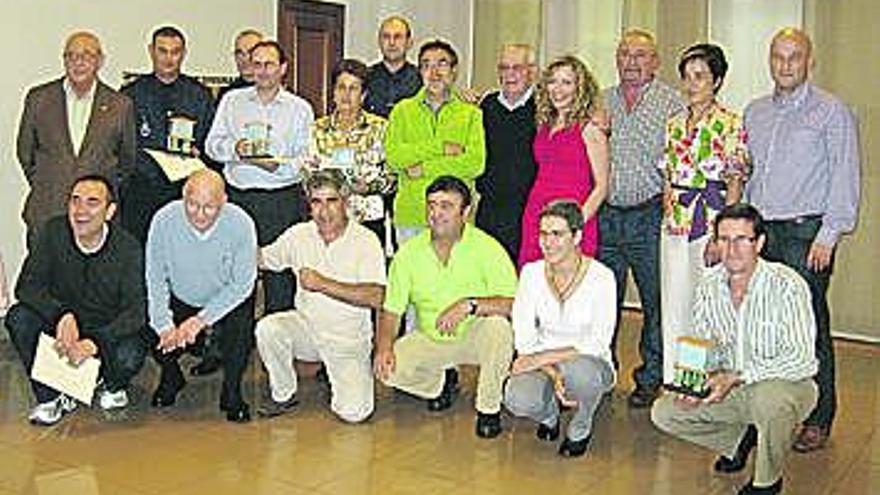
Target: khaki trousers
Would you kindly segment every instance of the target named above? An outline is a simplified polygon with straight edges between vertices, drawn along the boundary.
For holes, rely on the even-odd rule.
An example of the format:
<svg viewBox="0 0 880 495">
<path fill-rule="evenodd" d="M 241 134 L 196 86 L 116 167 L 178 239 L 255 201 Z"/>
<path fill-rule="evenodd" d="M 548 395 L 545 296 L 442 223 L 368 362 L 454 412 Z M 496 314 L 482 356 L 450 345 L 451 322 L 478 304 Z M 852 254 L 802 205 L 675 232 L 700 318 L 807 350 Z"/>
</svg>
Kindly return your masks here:
<svg viewBox="0 0 880 495">
<path fill-rule="evenodd" d="M 757 486 L 765 486 L 775 483 L 782 475 L 785 457 L 791 448 L 794 428 L 804 420 L 815 405 L 817 398 L 817 390 L 814 381 L 810 378 L 794 382 L 783 380 L 768 380 L 734 388 L 723 401 L 687 410 L 674 403 L 673 394 L 667 394 L 656 401 L 652 410 L 652 420 L 656 426 L 672 435 L 717 451 L 728 457 L 733 457 L 739 442 L 749 424 L 754 424 L 758 432 L 753 483 Z"/>
<path fill-rule="evenodd" d="M 511 323 L 501 316 L 479 317 L 460 340 L 452 342 L 435 342 L 418 331 L 410 333 L 398 339 L 394 344 L 395 361 L 395 371 L 384 381 L 386 385 L 397 388 L 417 396 L 428 399 L 436 397 L 442 392 L 445 369 L 463 364 L 478 365 L 479 371 L 476 398 L 476 411 L 487 414 L 499 413 L 501 407 L 503 383 L 508 374 L 513 352 L 513 337 Z"/>
</svg>

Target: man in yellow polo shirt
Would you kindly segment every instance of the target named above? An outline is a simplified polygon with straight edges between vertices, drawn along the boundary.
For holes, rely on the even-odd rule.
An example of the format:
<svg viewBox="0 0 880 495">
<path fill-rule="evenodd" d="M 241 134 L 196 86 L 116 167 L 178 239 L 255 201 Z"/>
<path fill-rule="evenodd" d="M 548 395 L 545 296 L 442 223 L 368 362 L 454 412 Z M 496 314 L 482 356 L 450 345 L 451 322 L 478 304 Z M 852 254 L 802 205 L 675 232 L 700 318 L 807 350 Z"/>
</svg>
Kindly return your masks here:
<svg viewBox="0 0 880 495">
<path fill-rule="evenodd" d="M 463 180 L 450 176 L 440 176 L 429 185 L 426 192 L 428 229 L 401 246 L 391 265 L 385 300 L 376 338 L 375 371 L 382 383 L 429 400 L 429 409 L 440 410 L 451 405 L 454 394 L 449 380 L 444 384 L 444 370 L 460 364 L 479 365 L 476 399 L 477 418 L 476 432 L 479 437 L 492 438 L 501 433 L 500 413 L 503 382 L 508 373 L 513 351 L 511 326 L 508 319 L 516 288 L 515 270 L 503 247 L 492 237 L 467 222 L 471 206 L 471 191 Z M 401 317 L 409 303 L 415 306 L 418 330 L 395 340 Z"/>
</svg>

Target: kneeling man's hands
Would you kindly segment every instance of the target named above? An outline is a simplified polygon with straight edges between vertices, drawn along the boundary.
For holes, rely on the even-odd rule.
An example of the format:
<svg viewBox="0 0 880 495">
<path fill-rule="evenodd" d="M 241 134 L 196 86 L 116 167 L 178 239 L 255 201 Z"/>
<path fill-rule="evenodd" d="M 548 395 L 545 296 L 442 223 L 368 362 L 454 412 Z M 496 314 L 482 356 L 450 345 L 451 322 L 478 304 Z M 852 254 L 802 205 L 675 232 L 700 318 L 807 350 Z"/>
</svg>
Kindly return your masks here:
<svg viewBox="0 0 880 495">
<path fill-rule="evenodd" d="M 470 305 L 466 299 L 460 299 L 445 309 L 438 317 L 436 321 L 436 328 L 441 334 L 450 335 L 454 333 L 458 325 L 470 313 Z"/>
<path fill-rule="evenodd" d="M 297 275 L 298 281 L 305 290 L 316 292 L 320 292 L 323 290 L 325 278 L 321 273 L 311 268 L 301 268 Z"/>
<path fill-rule="evenodd" d="M 707 385 L 711 392 L 702 402 L 709 404 L 722 401 L 734 387 L 742 381 L 737 373 L 725 372 L 720 372 L 711 376 L 707 381 Z"/>
<path fill-rule="evenodd" d="M 394 372 L 396 361 L 393 349 L 390 347 L 377 349 L 374 358 L 374 372 L 377 378 L 384 381 Z"/>
<path fill-rule="evenodd" d="M 67 356 L 74 366 L 80 365 L 84 360 L 97 354 L 98 348 L 96 344 L 90 339 L 83 339 L 78 341 L 72 346 L 67 349 Z"/>
</svg>

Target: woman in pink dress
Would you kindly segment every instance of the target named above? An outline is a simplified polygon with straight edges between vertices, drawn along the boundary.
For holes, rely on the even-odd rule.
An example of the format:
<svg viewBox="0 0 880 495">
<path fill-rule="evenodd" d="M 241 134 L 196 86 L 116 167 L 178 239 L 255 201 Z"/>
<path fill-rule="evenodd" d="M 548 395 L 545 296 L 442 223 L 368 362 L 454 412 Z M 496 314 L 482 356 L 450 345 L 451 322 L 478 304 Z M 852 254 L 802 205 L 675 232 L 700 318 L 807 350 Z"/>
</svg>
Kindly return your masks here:
<svg viewBox="0 0 880 495">
<path fill-rule="evenodd" d="M 557 199 L 575 200 L 581 206 L 586 222 L 580 247 L 584 254 L 594 257 L 598 246 L 598 228 L 596 214 L 607 193 L 608 183 L 608 145 L 606 135 L 594 123 L 599 93 L 596 81 L 583 62 L 572 56 L 564 56 L 551 63 L 541 74 L 536 93 L 536 117 L 538 129 L 533 145 L 533 151 L 538 167 L 538 172 L 526 204 L 522 226 L 522 243 L 518 259 L 518 267 L 542 257 L 538 241 L 540 212 L 547 203 Z"/>
</svg>

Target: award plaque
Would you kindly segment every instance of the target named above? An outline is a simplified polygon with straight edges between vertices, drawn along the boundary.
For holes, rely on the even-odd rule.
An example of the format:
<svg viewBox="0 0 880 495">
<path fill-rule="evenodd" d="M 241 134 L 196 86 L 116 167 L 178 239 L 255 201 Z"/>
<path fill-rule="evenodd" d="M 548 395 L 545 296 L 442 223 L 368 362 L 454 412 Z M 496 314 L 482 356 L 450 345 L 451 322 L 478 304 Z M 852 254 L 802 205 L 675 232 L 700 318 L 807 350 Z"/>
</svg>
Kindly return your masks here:
<svg viewBox="0 0 880 495">
<path fill-rule="evenodd" d="M 244 131 L 246 143 L 246 152 L 241 158 L 272 158 L 269 149 L 270 141 L 269 137 L 271 126 L 264 122 L 253 122 L 245 124 Z"/>
<path fill-rule="evenodd" d="M 194 132 L 196 121 L 188 117 L 180 115 L 169 115 L 167 121 L 168 130 L 166 148 L 168 152 L 187 155 L 192 155 L 194 139 Z"/>
<path fill-rule="evenodd" d="M 355 165 L 355 151 L 351 148 L 343 147 L 333 149 L 331 157 L 332 167 L 340 169 L 344 171 L 350 171 L 354 169 Z"/>
<path fill-rule="evenodd" d="M 710 370 L 708 370 L 710 354 L 713 346 L 711 341 L 698 338 L 685 336 L 676 338 L 676 361 L 674 365 L 674 375 L 672 383 L 663 385 L 667 390 L 699 398 L 705 398 L 711 393 L 707 385 Z"/>
</svg>

